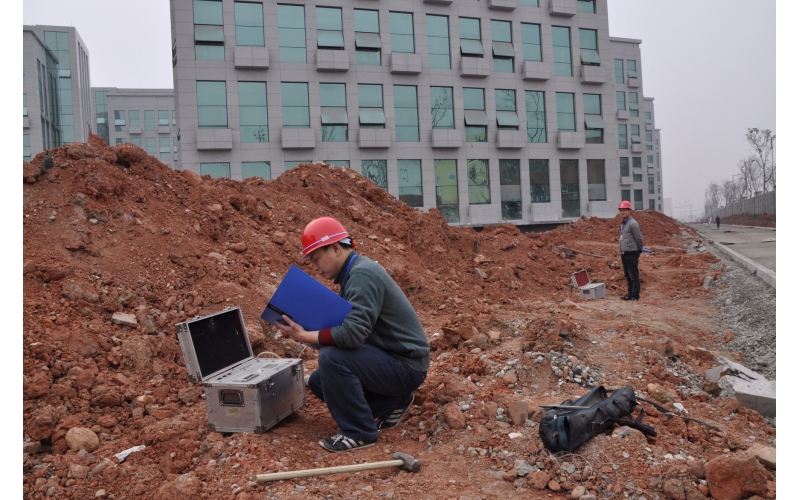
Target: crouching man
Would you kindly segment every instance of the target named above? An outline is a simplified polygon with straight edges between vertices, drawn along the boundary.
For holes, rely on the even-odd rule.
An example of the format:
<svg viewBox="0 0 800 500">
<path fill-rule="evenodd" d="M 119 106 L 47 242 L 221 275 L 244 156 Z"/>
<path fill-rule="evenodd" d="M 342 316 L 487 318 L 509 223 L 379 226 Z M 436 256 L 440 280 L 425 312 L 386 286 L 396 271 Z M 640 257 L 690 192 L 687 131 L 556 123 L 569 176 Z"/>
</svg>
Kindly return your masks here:
<svg viewBox="0 0 800 500">
<path fill-rule="evenodd" d="M 317 272 L 340 286 L 340 295 L 354 306 L 341 325 L 319 331 L 307 331 L 284 315 L 287 325 L 279 326 L 283 333 L 301 342 L 319 344 L 318 369 L 310 376 L 308 384 L 311 391 L 326 404 L 339 429 L 337 434 L 318 443 L 329 452 L 339 452 L 372 446 L 377 442 L 378 432 L 396 426 L 411 406 L 415 391 L 425 380 L 430 362 L 430 348 L 419 318 L 404 293 L 382 266 L 366 257 L 356 254 L 354 241 L 339 221 L 330 217 L 322 217 L 309 222 L 301 236 L 303 259 L 311 262 Z"/>
</svg>

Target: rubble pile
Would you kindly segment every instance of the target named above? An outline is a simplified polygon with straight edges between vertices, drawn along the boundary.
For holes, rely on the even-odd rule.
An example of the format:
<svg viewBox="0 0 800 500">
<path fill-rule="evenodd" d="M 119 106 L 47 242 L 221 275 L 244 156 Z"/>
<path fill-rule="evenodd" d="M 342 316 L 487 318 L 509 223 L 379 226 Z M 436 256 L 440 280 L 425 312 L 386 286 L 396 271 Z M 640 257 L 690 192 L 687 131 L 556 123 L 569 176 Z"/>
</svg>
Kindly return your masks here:
<svg viewBox="0 0 800 500">
<path fill-rule="evenodd" d="M 740 361 L 738 353 L 727 351 L 708 312 L 713 291 L 703 287 L 704 278 L 725 272 L 713 255 L 697 250 L 698 234 L 662 214 L 650 211 L 635 213 L 652 253 L 641 256 L 643 300 L 632 305 L 614 299 L 626 288 L 618 256 L 618 222 L 594 217 L 581 219 L 550 232 L 524 234 L 511 224 L 480 230 L 450 227 L 435 208 L 426 213 L 409 207 L 352 170 L 320 164 L 302 165 L 268 182 L 257 178 L 239 182 L 172 170 L 130 143 L 111 148 L 94 135 L 88 144 L 72 144 L 40 154 L 23 168 L 24 254 L 24 411 L 23 482 L 26 498 L 319 498 L 502 498 L 515 493 L 538 499 L 554 493 L 569 498 L 771 498 L 775 493 L 774 451 L 776 430 L 760 414 L 714 392 L 701 374 L 715 366 L 712 351 Z M 310 395 L 306 406 L 264 435 L 208 432 L 203 388 L 188 379 L 173 324 L 231 306 L 241 306 L 254 351 L 304 359 L 306 373 L 316 368 L 315 353 L 277 334 L 256 319 L 292 263 L 314 273 L 300 258 L 300 233 L 307 222 L 324 214 L 339 218 L 357 240 L 356 250 L 383 265 L 411 299 L 429 336 L 433 365 L 405 421 L 382 434 L 376 447 L 350 454 L 328 455 L 316 443 L 337 430 L 324 405 Z M 659 432 L 655 439 L 625 427 L 595 438 L 573 454 L 551 455 L 538 437 L 539 406 L 577 398 L 595 383 L 611 388 L 629 385 L 679 416 L 668 416 L 645 404 L 646 422 Z M 255 474 L 388 459 L 395 450 L 414 455 L 424 463 L 421 474 L 400 473 L 392 469 L 258 485 Z M 582 269 L 607 286 L 609 298 L 595 301 L 580 300 L 569 275 Z M 742 467 L 752 472 L 747 482 L 737 476 Z"/>
</svg>

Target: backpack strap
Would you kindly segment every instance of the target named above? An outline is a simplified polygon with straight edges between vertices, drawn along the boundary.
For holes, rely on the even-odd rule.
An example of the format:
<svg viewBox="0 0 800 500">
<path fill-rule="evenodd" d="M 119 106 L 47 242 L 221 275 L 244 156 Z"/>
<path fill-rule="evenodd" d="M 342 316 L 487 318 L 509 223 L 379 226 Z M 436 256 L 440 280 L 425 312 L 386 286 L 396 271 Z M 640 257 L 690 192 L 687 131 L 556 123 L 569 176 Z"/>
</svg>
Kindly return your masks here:
<svg viewBox="0 0 800 500">
<path fill-rule="evenodd" d="M 648 436 L 655 437 L 657 436 L 657 432 L 655 431 L 654 427 L 647 425 L 643 423 L 643 419 L 645 412 L 642 407 L 639 414 L 635 420 L 619 419 L 616 418 L 608 419 L 620 425 L 624 425 L 638 430 Z"/>
<path fill-rule="evenodd" d="M 725 432 L 721 429 L 705 422 L 689 417 L 673 413 L 656 403 L 652 401 L 636 396 L 636 399 L 650 404 L 654 407 L 660 412 L 670 418 L 674 417 L 678 417 L 682 419 L 686 422 L 694 422 L 703 425 L 708 428 L 712 430 L 718 431 L 724 434 Z"/>
</svg>

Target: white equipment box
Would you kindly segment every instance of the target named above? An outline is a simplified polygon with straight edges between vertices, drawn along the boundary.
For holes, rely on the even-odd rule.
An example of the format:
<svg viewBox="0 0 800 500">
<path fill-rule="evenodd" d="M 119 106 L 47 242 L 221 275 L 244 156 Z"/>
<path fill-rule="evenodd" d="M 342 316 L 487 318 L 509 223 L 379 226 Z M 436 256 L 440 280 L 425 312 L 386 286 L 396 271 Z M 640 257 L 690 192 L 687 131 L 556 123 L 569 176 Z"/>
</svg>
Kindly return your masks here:
<svg viewBox="0 0 800 500">
<path fill-rule="evenodd" d="M 595 299 L 604 298 L 606 295 L 606 288 L 604 283 L 590 283 L 590 279 L 587 271 L 584 269 L 571 275 L 572 286 L 578 289 L 580 298 L 589 299 Z"/>
</svg>

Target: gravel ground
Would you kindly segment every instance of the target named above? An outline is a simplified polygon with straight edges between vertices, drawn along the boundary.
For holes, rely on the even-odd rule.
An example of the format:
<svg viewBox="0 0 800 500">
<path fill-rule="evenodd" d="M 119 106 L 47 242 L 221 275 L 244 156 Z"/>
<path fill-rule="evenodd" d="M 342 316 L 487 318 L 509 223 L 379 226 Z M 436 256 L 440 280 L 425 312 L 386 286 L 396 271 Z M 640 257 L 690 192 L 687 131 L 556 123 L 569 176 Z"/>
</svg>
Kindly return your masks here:
<svg viewBox="0 0 800 500">
<path fill-rule="evenodd" d="M 745 365 L 770 379 L 776 378 L 776 290 L 713 246 L 706 249 L 722 259 L 718 266 L 725 265 L 725 271 L 717 282 L 711 286 L 718 292 L 713 302 L 719 307 L 720 312 L 716 317 L 723 328 L 719 333 L 721 339 L 727 329 L 734 330 L 734 339 L 726 345 L 729 349 L 743 353 L 746 357 Z"/>
</svg>

